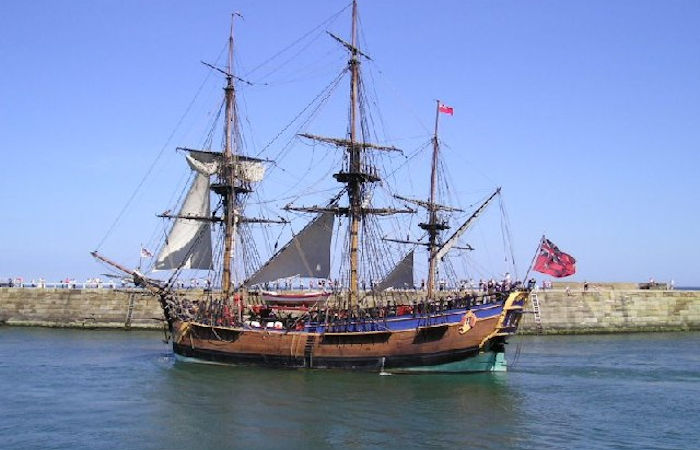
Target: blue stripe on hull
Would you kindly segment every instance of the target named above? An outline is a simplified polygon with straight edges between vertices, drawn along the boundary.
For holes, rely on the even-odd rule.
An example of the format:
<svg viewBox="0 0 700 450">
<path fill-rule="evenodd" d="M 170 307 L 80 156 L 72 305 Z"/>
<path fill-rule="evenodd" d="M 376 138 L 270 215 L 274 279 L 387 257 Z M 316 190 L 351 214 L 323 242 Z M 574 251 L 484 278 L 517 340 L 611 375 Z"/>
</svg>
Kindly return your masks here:
<svg viewBox="0 0 700 450">
<path fill-rule="evenodd" d="M 421 327 L 445 324 L 458 323 L 462 320 L 467 309 L 462 308 L 445 311 L 428 318 L 424 317 L 414 317 L 411 315 L 387 317 L 385 322 L 383 318 L 372 321 L 352 322 L 348 324 L 330 325 L 327 327 L 323 324 L 311 323 L 305 327 L 305 332 L 314 332 L 318 333 L 333 332 L 349 332 L 392 331 L 398 331 L 418 328 Z M 479 320 L 499 316 L 503 310 L 503 304 L 489 304 L 472 307 L 471 310 Z"/>
</svg>

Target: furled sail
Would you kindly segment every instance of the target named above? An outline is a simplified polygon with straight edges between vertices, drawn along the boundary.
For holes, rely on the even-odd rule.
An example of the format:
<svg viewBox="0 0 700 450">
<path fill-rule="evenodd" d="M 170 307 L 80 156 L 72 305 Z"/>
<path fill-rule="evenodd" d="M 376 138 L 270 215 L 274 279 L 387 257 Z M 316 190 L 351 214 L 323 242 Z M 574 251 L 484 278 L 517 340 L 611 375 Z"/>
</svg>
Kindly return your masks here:
<svg viewBox="0 0 700 450">
<path fill-rule="evenodd" d="M 186 155 L 186 159 L 192 169 L 201 174 L 209 176 L 217 172 L 219 168 L 219 161 L 215 160 L 210 160 L 202 158 L 198 158 L 193 155 Z"/>
<path fill-rule="evenodd" d="M 330 274 L 330 248 L 335 214 L 332 212 L 325 212 L 320 214 L 303 229 L 252 276 L 243 283 L 250 286 L 293 276 L 316 278 L 328 278 Z"/>
<path fill-rule="evenodd" d="M 264 177 L 266 167 L 263 160 L 242 155 L 236 155 L 234 159 L 234 173 L 236 178 L 246 182 L 260 182 Z M 200 150 L 188 149 L 184 149 L 190 154 L 188 156 L 194 159 L 203 166 L 213 169 L 212 174 L 219 168 L 222 158 L 222 154 L 218 152 L 212 152 Z"/>
<path fill-rule="evenodd" d="M 413 264 L 414 250 L 411 250 L 394 268 L 383 280 L 375 285 L 374 289 L 377 291 L 382 291 L 389 288 L 406 289 L 413 288 Z"/>
<path fill-rule="evenodd" d="M 166 241 L 157 258 L 154 269 L 159 270 L 178 269 L 178 268 L 207 270 L 212 268 L 211 222 L 185 218 L 181 216 L 206 217 L 211 216 L 210 207 L 210 176 L 216 172 L 217 164 L 213 161 L 208 161 L 186 155 L 186 159 L 196 174 L 179 212 L 180 218 L 176 219 Z"/>
<path fill-rule="evenodd" d="M 260 161 L 252 161 L 239 158 L 239 159 L 235 164 L 235 175 L 237 178 L 247 182 L 261 182 L 264 177 L 266 167 Z"/>
</svg>

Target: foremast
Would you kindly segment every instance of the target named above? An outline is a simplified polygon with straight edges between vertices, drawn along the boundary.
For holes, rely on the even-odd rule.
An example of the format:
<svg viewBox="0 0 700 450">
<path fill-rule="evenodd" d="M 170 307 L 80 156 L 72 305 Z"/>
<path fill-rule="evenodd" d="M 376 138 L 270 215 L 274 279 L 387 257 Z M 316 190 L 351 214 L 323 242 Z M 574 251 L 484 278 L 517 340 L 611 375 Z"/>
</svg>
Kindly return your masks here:
<svg viewBox="0 0 700 450">
<path fill-rule="evenodd" d="M 160 250 L 154 266 L 158 270 L 176 270 L 166 283 L 148 279 L 137 271 L 133 271 L 94 252 L 94 257 L 134 277 L 134 282 L 147 287 L 151 293 L 160 295 L 162 301 L 171 294 L 178 272 L 183 269 L 213 270 L 211 231 L 212 224 L 223 225 L 223 256 L 221 264 L 221 300 L 228 304 L 236 285 L 233 262 L 235 258 L 237 229 L 240 224 L 259 223 L 289 223 L 285 220 L 246 217 L 242 213 L 244 196 L 252 191 L 252 183 L 262 181 L 265 170 L 263 163 L 271 161 L 246 156 L 241 150 L 238 139 L 239 134 L 236 101 L 235 81 L 245 81 L 233 74 L 234 30 L 234 17 L 239 13 L 233 13 L 229 38 L 228 64 L 226 70 L 204 62 L 202 63 L 226 76 L 224 104 L 225 113 L 224 124 L 224 147 L 220 152 L 181 147 L 176 148 L 186 153 L 185 157 L 195 176 L 177 214 L 171 214 L 169 210 L 156 216 L 174 220 L 174 224 Z M 219 207 L 223 210 L 220 216 L 210 213 L 211 191 L 220 197 Z M 242 302 L 236 302 L 238 307 L 238 321 L 242 320 Z M 212 175 L 216 175 L 216 183 L 211 183 Z"/>
</svg>

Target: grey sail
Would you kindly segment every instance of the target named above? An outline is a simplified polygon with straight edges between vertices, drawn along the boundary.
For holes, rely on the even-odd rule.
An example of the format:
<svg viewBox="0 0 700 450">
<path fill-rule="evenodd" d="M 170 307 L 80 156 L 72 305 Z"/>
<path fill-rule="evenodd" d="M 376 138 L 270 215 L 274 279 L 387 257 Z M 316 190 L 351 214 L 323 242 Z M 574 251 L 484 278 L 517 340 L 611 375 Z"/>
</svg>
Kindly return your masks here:
<svg viewBox="0 0 700 450">
<path fill-rule="evenodd" d="M 210 206 L 210 177 L 216 169 L 215 165 L 208 164 L 200 160 L 195 160 L 188 155 L 186 159 L 196 174 L 180 210 L 178 215 L 180 218 L 176 219 L 165 243 L 161 249 L 154 266 L 154 270 L 185 269 L 197 269 L 208 270 L 212 268 L 211 222 L 206 221 L 182 218 L 182 216 L 203 217 L 211 217 Z"/>
<path fill-rule="evenodd" d="M 414 250 L 411 250 L 394 268 L 383 280 L 375 285 L 374 289 L 377 291 L 382 291 L 389 288 L 408 289 L 413 288 L 413 264 Z"/>
<path fill-rule="evenodd" d="M 317 278 L 328 278 L 330 274 L 330 251 L 332 234 L 335 214 L 331 212 L 325 212 L 320 214 L 311 222 L 243 284 L 250 286 L 289 277 L 294 276 Z"/>
</svg>

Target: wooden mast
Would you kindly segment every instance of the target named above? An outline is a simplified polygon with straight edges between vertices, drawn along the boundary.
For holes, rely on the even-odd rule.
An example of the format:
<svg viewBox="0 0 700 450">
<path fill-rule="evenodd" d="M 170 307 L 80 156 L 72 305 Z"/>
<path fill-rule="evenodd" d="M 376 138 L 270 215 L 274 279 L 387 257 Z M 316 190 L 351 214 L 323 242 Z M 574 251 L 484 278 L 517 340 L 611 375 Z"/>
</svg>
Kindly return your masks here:
<svg viewBox="0 0 700 450">
<path fill-rule="evenodd" d="M 433 147 L 430 192 L 430 198 L 427 205 L 428 215 L 428 223 L 419 224 L 419 226 L 428 232 L 429 267 L 427 285 L 427 299 L 430 300 L 434 298 L 435 284 L 435 275 L 437 263 L 435 256 L 438 248 L 437 242 L 437 238 L 439 231 L 446 229 L 446 225 L 439 223 L 436 211 L 437 170 L 439 149 L 438 133 L 438 129 L 440 109 L 440 100 L 436 100 L 436 112 L 435 127 L 433 139 Z"/>
<path fill-rule="evenodd" d="M 351 42 L 351 58 L 349 62 L 351 73 L 350 131 L 349 172 L 357 174 L 361 173 L 361 154 L 360 147 L 356 145 L 357 139 L 356 123 L 359 76 L 359 61 L 357 47 L 357 0 L 353 0 Z M 359 299 L 358 264 L 358 237 L 361 218 L 361 181 L 356 177 L 348 184 L 350 229 L 350 277 L 349 296 L 350 306 L 357 306 Z"/>
<path fill-rule="evenodd" d="M 225 144 L 221 174 L 222 181 L 225 186 L 224 203 L 224 251 L 222 265 L 222 294 L 224 301 L 229 298 L 232 285 L 231 259 L 235 249 L 235 207 L 236 195 L 234 185 L 235 178 L 234 167 L 234 156 L 236 151 L 233 141 L 233 129 L 236 125 L 234 108 L 235 98 L 235 91 L 232 72 L 233 60 L 233 17 L 232 15 L 229 42 L 228 67 L 226 76 L 227 84 L 225 88 Z"/>
<path fill-rule="evenodd" d="M 378 215 L 384 215 L 400 213 L 415 213 L 412 209 L 399 210 L 384 208 L 363 207 L 363 184 L 378 182 L 382 179 L 378 176 L 376 169 L 364 164 L 362 155 L 364 150 L 401 151 L 393 146 L 385 146 L 373 144 L 366 142 L 358 136 L 358 123 L 361 119 L 359 106 L 360 74 L 359 69 L 360 57 L 372 59 L 358 49 L 357 26 L 357 0 L 353 0 L 351 42 L 347 42 L 331 33 L 329 35 L 350 51 L 351 56 L 348 62 L 348 68 L 351 74 L 350 87 L 350 110 L 349 139 L 332 138 L 307 134 L 299 134 L 303 137 L 339 147 L 345 148 L 348 153 L 348 165 L 333 175 L 337 181 L 346 184 L 349 201 L 348 207 L 294 207 L 289 205 L 284 208 L 290 210 L 310 212 L 333 212 L 337 215 L 343 215 L 349 217 L 350 225 L 349 255 L 350 271 L 348 298 L 351 307 L 357 306 L 359 302 L 359 233 L 361 222 L 364 216 L 369 214 Z"/>
</svg>

